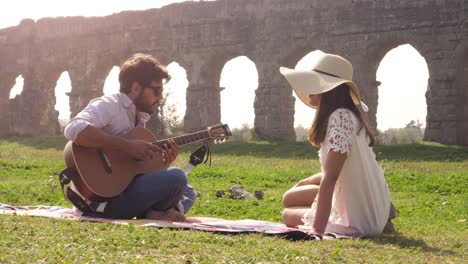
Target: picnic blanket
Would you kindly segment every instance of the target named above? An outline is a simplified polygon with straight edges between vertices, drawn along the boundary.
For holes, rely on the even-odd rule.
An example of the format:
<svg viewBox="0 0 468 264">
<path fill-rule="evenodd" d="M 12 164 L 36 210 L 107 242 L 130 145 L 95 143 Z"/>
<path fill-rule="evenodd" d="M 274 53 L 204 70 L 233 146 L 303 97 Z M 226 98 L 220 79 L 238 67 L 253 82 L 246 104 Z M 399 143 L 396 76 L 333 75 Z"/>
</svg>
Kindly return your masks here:
<svg viewBox="0 0 468 264">
<path fill-rule="evenodd" d="M 84 221 L 121 224 L 150 227 L 178 229 L 191 230 L 196 230 L 227 234 L 260 233 L 272 236 L 280 236 L 290 240 L 331 240 L 337 238 L 347 238 L 347 236 L 332 234 L 327 234 L 321 238 L 314 236 L 309 236 L 304 229 L 291 228 L 282 224 L 265 221 L 248 219 L 240 220 L 229 220 L 220 218 L 204 217 L 188 217 L 186 222 L 173 222 L 143 219 L 118 220 L 83 216 L 78 212 L 72 208 L 68 208 L 56 206 L 12 206 L 0 203 L 0 214 L 7 215 L 33 216 L 60 219 Z"/>
</svg>

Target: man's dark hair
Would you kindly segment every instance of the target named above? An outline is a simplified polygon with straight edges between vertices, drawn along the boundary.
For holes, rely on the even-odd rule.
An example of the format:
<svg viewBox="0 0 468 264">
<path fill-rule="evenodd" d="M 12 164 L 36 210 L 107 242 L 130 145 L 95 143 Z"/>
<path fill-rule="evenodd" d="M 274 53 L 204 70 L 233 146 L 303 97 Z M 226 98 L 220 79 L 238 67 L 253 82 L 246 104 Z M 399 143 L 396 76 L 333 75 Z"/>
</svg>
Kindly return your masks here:
<svg viewBox="0 0 468 264">
<path fill-rule="evenodd" d="M 119 76 L 120 88 L 120 92 L 129 94 L 132 84 L 137 81 L 142 87 L 149 86 L 152 81 L 161 80 L 165 79 L 165 82 L 168 82 L 171 78 L 167 70 L 157 59 L 150 55 L 139 53 L 135 54 L 121 65 L 120 70 Z"/>
</svg>

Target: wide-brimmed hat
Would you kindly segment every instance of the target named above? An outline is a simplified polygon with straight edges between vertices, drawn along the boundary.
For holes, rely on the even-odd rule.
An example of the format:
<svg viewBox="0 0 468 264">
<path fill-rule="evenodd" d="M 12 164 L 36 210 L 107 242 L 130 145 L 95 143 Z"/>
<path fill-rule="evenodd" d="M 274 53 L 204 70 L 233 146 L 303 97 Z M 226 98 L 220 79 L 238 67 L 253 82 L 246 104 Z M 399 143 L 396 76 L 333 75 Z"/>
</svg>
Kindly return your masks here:
<svg viewBox="0 0 468 264">
<path fill-rule="evenodd" d="M 346 84 L 350 89 L 350 93 L 353 101 L 356 105 L 360 105 L 365 112 L 369 111 L 367 105 L 362 102 L 361 99 L 358 87 L 353 81 L 353 67 L 351 63 L 342 57 L 337 55 L 325 53 L 319 50 L 311 52 L 311 63 L 304 69 L 291 69 L 283 67 L 280 67 L 280 72 L 287 80 L 292 87 L 297 96 L 308 106 L 314 108 L 309 102 L 309 95 L 321 94 L 331 90 L 342 84 Z"/>
</svg>

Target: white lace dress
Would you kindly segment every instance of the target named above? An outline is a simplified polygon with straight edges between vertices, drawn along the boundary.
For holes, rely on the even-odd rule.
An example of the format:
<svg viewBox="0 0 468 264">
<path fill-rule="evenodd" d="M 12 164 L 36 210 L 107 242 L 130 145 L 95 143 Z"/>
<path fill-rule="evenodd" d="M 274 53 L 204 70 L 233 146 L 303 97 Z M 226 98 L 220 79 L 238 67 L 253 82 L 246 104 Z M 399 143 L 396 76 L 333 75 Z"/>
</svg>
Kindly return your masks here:
<svg viewBox="0 0 468 264">
<path fill-rule="evenodd" d="M 334 111 L 330 116 L 327 128 L 327 134 L 319 150 L 319 156 L 322 172 L 329 150 L 342 153 L 347 153 L 347 158 L 335 186 L 333 196 L 330 216 L 325 232 L 354 236 L 371 236 L 381 234 L 389 216 L 390 204 L 389 190 L 383 172 L 376 161 L 374 152 L 368 145 L 368 141 L 364 127 L 358 135 L 359 122 L 354 113 L 347 109 L 340 108 Z M 309 212 L 305 214 L 302 220 L 307 225 L 313 225 L 317 204 L 315 199 Z"/>
</svg>

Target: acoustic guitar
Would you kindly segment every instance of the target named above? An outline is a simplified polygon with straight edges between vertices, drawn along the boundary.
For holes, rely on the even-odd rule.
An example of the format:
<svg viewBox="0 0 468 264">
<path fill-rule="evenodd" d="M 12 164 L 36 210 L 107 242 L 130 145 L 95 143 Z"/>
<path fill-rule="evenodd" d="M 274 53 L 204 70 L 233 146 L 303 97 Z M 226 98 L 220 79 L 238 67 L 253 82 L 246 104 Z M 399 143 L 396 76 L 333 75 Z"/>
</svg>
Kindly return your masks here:
<svg viewBox="0 0 468 264">
<path fill-rule="evenodd" d="M 101 149 L 82 147 L 70 141 L 65 146 L 64 153 L 65 163 L 68 168 L 75 168 L 79 175 L 73 179 L 73 183 L 82 196 L 89 200 L 99 202 L 106 201 L 124 191 L 136 175 L 143 174 L 152 171 L 158 170 L 163 168 L 163 160 L 160 152 L 155 152 L 151 159 L 139 160 L 135 160 L 127 154 L 114 148 L 103 148 Z M 212 139 L 216 143 L 222 143 L 232 134 L 227 124 L 210 127 L 205 130 L 172 138 L 176 143 L 179 146 L 208 139 Z M 144 128 L 135 128 L 122 137 L 127 139 L 136 140 L 143 140 L 157 145 L 161 147 L 166 143 L 168 139 L 156 141 L 154 135 L 148 130 Z"/>
</svg>

